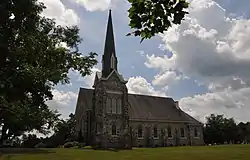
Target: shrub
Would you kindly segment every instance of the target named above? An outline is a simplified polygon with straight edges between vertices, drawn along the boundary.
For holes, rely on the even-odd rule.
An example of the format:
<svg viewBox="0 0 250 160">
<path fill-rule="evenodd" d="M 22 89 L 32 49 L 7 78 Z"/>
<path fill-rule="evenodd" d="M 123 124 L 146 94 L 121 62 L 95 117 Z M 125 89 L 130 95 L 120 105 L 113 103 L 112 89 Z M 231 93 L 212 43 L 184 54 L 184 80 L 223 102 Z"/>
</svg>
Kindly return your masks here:
<svg viewBox="0 0 250 160">
<path fill-rule="evenodd" d="M 85 144 L 83 143 L 78 143 L 78 148 L 84 148 L 85 146 Z"/>
<path fill-rule="evenodd" d="M 45 144 L 42 142 L 41 142 L 37 144 L 36 143 L 35 148 L 46 148 L 47 147 L 46 144 Z"/>
<path fill-rule="evenodd" d="M 79 146 L 79 143 L 75 141 L 71 142 L 68 142 L 63 145 L 64 148 L 68 148 L 77 147 Z"/>
</svg>

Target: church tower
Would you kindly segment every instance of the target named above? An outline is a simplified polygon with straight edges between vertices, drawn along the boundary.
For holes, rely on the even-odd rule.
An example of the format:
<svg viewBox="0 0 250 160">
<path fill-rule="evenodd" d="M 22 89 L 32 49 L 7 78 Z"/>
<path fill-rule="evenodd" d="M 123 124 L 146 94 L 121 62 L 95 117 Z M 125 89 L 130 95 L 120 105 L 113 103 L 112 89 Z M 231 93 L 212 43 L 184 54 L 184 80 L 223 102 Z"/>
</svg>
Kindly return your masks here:
<svg viewBox="0 0 250 160">
<path fill-rule="evenodd" d="M 106 36 L 104 48 L 104 53 L 102 57 L 102 71 L 96 73 L 94 84 L 93 102 L 92 113 L 92 144 L 97 147 L 104 148 L 131 148 L 130 133 L 129 129 L 128 102 L 128 92 L 126 86 L 127 81 L 124 80 L 122 76 L 118 73 L 117 64 L 118 63 L 115 48 L 115 44 L 113 28 L 112 21 L 111 10 L 109 10 L 109 14 L 107 26 Z"/>
</svg>

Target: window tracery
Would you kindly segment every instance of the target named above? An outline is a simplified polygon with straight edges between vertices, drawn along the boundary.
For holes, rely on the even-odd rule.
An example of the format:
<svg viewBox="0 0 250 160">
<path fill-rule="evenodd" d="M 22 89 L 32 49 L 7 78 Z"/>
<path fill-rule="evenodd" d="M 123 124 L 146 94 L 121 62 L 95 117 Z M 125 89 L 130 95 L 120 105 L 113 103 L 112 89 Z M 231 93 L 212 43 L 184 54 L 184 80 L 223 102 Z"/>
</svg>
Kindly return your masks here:
<svg viewBox="0 0 250 160">
<path fill-rule="evenodd" d="M 119 114 L 123 113 L 122 112 L 122 102 L 121 98 L 117 98 L 113 97 L 114 98 L 107 98 L 106 103 L 106 113 Z"/>
</svg>

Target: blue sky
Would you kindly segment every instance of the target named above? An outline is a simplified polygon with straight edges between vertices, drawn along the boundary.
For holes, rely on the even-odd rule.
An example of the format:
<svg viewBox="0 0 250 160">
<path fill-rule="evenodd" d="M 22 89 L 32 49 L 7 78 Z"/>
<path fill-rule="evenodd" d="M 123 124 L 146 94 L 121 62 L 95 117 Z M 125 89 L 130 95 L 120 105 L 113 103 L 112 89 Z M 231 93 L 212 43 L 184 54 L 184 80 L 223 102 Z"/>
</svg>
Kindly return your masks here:
<svg viewBox="0 0 250 160">
<path fill-rule="evenodd" d="M 152 82 L 153 78 L 158 72 L 154 69 L 150 69 L 145 67 L 144 63 L 146 60 L 145 54 L 160 56 L 168 54 L 167 50 L 163 51 L 158 47 L 162 42 L 159 37 L 155 37 L 149 40 L 146 40 L 142 43 L 140 43 L 140 38 L 138 37 L 126 36 L 127 33 L 131 31 L 128 25 L 128 17 L 123 15 L 127 13 L 126 12 L 125 8 L 122 12 L 114 8 L 112 11 L 112 16 L 115 35 L 116 43 L 116 48 L 119 64 L 119 71 L 127 80 L 131 77 L 140 76 L 144 77 L 148 82 Z M 74 3 L 69 3 L 69 1 L 63 1 L 65 5 L 69 5 L 70 7 L 75 9 L 81 19 L 84 19 L 80 23 L 80 34 L 83 39 L 83 43 L 79 46 L 81 52 L 85 54 L 90 52 L 94 52 L 98 53 L 98 61 L 101 62 L 101 55 L 103 54 L 104 44 L 108 14 L 108 10 L 102 11 L 88 12 L 85 8 Z M 193 79 L 185 80 L 181 83 L 173 86 L 168 90 L 168 95 L 175 99 L 179 99 L 185 96 L 192 95 L 196 93 L 207 92 L 206 88 L 195 84 Z M 72 83 L 75 85 L 73 86 L 77 91 L 81 86 L 85 86 L 80 84 L 76 85 L 72 76 Z M 101 69 L 101 63 L 98 63 L 97 68 Z M 144 55 L 141 55 L 141 52 L 144 52 Z M 58 89 L 62 89 L 60 86 Z M 72 88 L 69 88 L 72 92 Z"/>
<path fill-rule="evenodd" d="M 224 114 L 239 120 L 248 121 L 250 97 L 250 79 L 246 68 L 250 66 L 250 47 L 247 45 L 250 41 L 249 36 L 244 36 L 250 34 L 250 22 L 249 18 L 250 0 L 242 0 L 238 1 L 234 0 L 190 0 L 190 13 L 184 22 L 179 26 L 175 26 L 165 33 L 157 36 L 140 44 L 139 38 L 125 36 L 130 30 L 128 23 L 127 10 L 129 7 L 127 0 L 54 0 L 56 1 L 42 0 L 49 8 L 44 11 L 44 15 L 50 17 L 55 18 L 59 24 L 66 25 L 78 25 L 80 29 L 80 35 L 83 40 L 79 50 L 84 54 L 91 52 L 99 53 L 98 60 L 100 63 L 103 51 L 105 34 L 108 15 L 108 9 L 112 9 L 113 24 L 114 28 L 116 43 L 116 50 L 118 58 L 119 72 L 129 81 L 127 86 L 130 92 L 142 94 L 158 95 L 171 97 L 180 101 L 180 107 L 185 111 L 203 122 L 205 116 L 212 113 Z M 74 112 L 75 108 L 78 91 L 80 87 L 91 87 L 92 83 L 93 75 L 83 78 L 76 73 L 70 73 L 71 84 L 63 86 L 57 86 L 54 92 L 54 100 L 47 103 L 52 107 L 58 108 L 65 118 L 70 112 Z M 99 63 L 93 70 L 101 69 Z"/>
</svg>

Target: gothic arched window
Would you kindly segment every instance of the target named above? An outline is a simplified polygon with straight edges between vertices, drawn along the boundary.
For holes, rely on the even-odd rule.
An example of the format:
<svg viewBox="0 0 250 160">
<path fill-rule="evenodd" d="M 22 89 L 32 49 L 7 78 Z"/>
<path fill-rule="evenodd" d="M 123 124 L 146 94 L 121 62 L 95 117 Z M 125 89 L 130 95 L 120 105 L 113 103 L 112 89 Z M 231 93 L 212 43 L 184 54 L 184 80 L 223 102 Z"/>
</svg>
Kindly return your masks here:
<svg viewBox="0 0 250 160">
<path fill-rule="evenodd" d="M 140 124 L 138 127 L 138 138 L 141 138 L 142 136 L 142 126 Z"/>
<path fill-rule="evenodd" d="M 158 131 L 156 126 L 155 126 L 153 131 L 153 135 L 156 139 L 158 136 Z"/>
<path fill-rule="evenodd" d="M 111 98 L 107 98 L 106 103 L 106 111 L 107 113 L 111 113 L 112 111 Z"/>
<path fill-rule="evenodd" d="M 115 60 L 114 53 L 112 53 L 111 58 L 111 68 L 114 69 L 115 69 Z"/>
<path fill-rule="evenodd" d="M 181 128 L 181 137 L 185 137 L 185 133 L 184 128 Z"/>
<path fill-rule="evenodd" d="M 116 99 L 114 98 L 112 98 L 112 113 L 116 113 Z"/>
<path fill-rule="evenodd" d="M 194 137 L 198 137 L 198 132 L 196 128 L 194 130 Z"/>
<path fill-rule="evenodd" d="M 171 127 L 168 127 L 168 137 L 172 137 L 172 134 Z"/>
<path fill-rule="evenodd" d="M 161 136 L 165 137 L 165 135 L 166 133 L 164 128 L 161 128 Z"/>
<path fill-rule="evenodd" d="M 112 127 L 112 135 L 116 135 L 117 133 L 116 125 L 113 124 Z"/>
<path fill-rule="evenodd" d="M 117 113 L 120 114 L 121 114 L 121 107 L 122 105 L 120 97 L 118 100 L 117 98 L 117 106 L 116 104 L 117 109 Z"/>
</svg>

